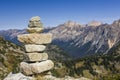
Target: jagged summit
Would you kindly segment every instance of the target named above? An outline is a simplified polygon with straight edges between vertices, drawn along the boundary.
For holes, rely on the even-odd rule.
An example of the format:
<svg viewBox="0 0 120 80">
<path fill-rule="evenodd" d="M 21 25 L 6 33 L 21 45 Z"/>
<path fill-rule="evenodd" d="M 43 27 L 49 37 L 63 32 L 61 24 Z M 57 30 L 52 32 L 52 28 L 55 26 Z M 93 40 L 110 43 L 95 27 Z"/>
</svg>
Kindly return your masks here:
<svg viewBox="0 0 120 80">
<path fill-rule="evenodd" d="M 102 22 L 96 21 L 94 20 L 90 22 L 86 25 L 91 26 L 93 26 L 94 27 L 102 25 Z"/>
<path fill-rule="evenodd" d="M 67 27 L 74 27 L 85 26 L 81 24 L 70 20 L 66 22 L 63 24 L 63 25 Z M 86 25 L 89 26 L 93 26 L 94 27 L 102 25 L 104 23 L 97 21 L 94 20 L 90 22 Z"/>
<path fill-rule="evenodd" d="M 64 25 L 68 27 L 79 26 L 80 26 L 82 25 L 78 23 L 70 20 L 64 23 Z"/>
<path fill-rule="evenodd" d="M 112 23 L 120 23 L 120 19 L 116 20 Z"/>
<path fill-rule="evenodd" d="M 115 20 L 112 25 L 113 26 L 118 26 L 116 27 L 120 26 L 120 19 L 116 20 Z"/>
</svg>

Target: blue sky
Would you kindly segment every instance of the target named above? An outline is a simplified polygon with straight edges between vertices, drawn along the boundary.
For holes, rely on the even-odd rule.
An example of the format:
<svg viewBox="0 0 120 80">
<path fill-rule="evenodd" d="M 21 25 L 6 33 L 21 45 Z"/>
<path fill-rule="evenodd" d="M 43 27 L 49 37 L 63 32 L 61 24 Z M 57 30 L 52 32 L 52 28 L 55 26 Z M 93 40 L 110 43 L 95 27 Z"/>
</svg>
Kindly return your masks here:
<svg viewBox="0 0 120 80">
<path fill-rule="evenodd" d="M 27 28 L 28 23 L 29 19 L 33 16 L 40 16 L 43 23 L 45 27 L 52 26 L 56 26 L 65 22 L 69 20 L 75 21 L 80 23 L 83 24 L 87 23 L 93 20 L 101 21 L 102 22 L 107 23 L 111 23 L 115 20 L 120 19 L 120 0 L 0 0 L 0 30 L 13 29 L 22 29 Z"/>
</svg>

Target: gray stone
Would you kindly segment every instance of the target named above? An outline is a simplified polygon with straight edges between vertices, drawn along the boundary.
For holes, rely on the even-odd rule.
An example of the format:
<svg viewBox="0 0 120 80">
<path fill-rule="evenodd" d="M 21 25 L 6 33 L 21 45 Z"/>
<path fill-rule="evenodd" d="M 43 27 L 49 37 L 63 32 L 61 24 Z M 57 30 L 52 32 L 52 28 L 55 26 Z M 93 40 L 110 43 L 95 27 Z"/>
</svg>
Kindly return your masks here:
<svg viewBox="0 0 120 80">
<path fill-rule="evenodd" d="M 29 64 L 25 62 L 21 62 L 20 64 L 20 68 L 22 72 L 26 75 L 32 75 L 33 73 Z"/>
<path fill-rule="evenodd" d="M 35 63 L 31 64 L 30 63 L 31 69 L 33 72 L 34 73 L 41 73 L 49 70 L 53 68 L 54 67 L 54 63 L 50 60 L 45 60 L 47 61 L 43 61 L 39 63 Z"/>
<path fill-rule="evenodd" d="M 32 33 L 39 33 L 43 32 L 44 28 L 27 28 L 27 32 Z"/>
<path fill-rule="evenodd" d="M 40 17 L 38 16 L 34 16 L 36 17 L 32 17 L 29 22 L 28 27 L 31 28 L 36 28 L 37 27 L 42 28 L 42 23 L 40 21 Z"/>
<path fill-rule="evenodd" d="M 21 62 L 20 67 L 20 68 L 25 75 L 29 75 L 41 73 L 49 70 L 53 68 L 54 67 L 54 63 L 50 60 L 48 60 L 40 62 L 32 63 Z M 26 68 L 26 66 L 27 66 L 27 67 Z"/>
<path fill-rule="evenodd" d="M 18 35 L 18 40 L 23 43 L 28 44 L 46 44 L 51 43 L 52 39 L 52 34 L 48 33 L 44 34 L 46 33 L 42 34 L 32 33 L 34 34 L 26 34 Z"/>
<path fill-rule="evenodd" d="M 25 48 L 26 52 L 41 52 L 45 50 L 46 46 L 42 45 L 29 44 L 28 44 L 24 46 L 26 47 Z"/>
<path fill-rule="evenodd" d="M 49 59 L 48 58 L 48 54 L 46 53 L 27 53 L 28 59 L 28 61 L 32 61 L 30 62 L 35 61 L 41 61 Z"/>
<path fill-rule="evenodd" d="M 26 76 L 21 73 L 17 73 L 15 74 L 9 73 L 8 76 L 3 80 L 35 80 L 31 77 Z"/>
</svg>

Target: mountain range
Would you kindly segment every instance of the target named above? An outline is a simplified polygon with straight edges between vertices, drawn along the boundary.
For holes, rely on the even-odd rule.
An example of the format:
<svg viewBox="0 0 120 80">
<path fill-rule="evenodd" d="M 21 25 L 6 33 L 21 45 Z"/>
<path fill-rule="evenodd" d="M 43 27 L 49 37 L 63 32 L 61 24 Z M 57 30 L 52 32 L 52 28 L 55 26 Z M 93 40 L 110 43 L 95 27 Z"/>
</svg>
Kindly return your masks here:
<svg viewBox="0 0 120 80">
<path fill-rule="evenodd" d="M 102 23 L 97 21 L 93 21 L 87 24 L 82 24 L 71 21 L 66 22 L 57 26 L 57 27 L 46 28 L 44 31 L 46 33 L 52 33 L 53 35 L 53 39 L 52 44 L 58 45 L 61 48 L 69 55 L 73 57 L 80 57 L 88 55 L 97 54 L 103 54 L 107 53 L 110 49 L 120 41 L 120 20 L 117 20 L 112 23 L 113 24 Z M 9 30 L 4 30 L 0 31 L 0 35 L 5 38 L 5 39 L 13 42 L 17 44 L 21 44 L 21 43 L 17 41 L 17 35 L 19 34 L 23 34 L 27 33 L 25 29 L 23 30 L 11 29 Z"/>
<path fill-rule="evenodd" d="M 43 31 L 46 33 L 52 33 L 53 35 L 53 39 L 52 44 L 46 45 L 47 47 L 45 51 L 49 55 L 49 59 L 53 60 L 55 64 L 55 67 L 51 70 L 51 74 L 54 76 L 59 77 L 71 76 L 76 78 L 81 77 L 83 77 L 94 80 L 119 80 L 120 78 L 120 67 L 119 69 L 120 63 L 120 29 L 120 20 L 116 20 L 111 24 L 105 24 L 100 22 L 94 21 L 84 25 L 71 21 L 69 21 L 52 28 L 47 28 Z M 3 79 L 8 74 L 12 71 L 14 73 L 19 72 L 19 63 L 24 60 L 23 54 L 25 53 L 23 47 L 20 42 L 17 41 L 17 35 L 21 34 L 25 34 L 27 33 L 25 29 L 23 30 L 11 29 L 4 31 L 0 31 L 0 35 L 3 37 L 0 37 L 0 79 Z M 74 59 L 69 56 L 76 57 L 78 57 Z M 19 45 L 14 45 L 17 44 Z M 17 46 L 20 45 L 22 46 Z"/>
</svg>

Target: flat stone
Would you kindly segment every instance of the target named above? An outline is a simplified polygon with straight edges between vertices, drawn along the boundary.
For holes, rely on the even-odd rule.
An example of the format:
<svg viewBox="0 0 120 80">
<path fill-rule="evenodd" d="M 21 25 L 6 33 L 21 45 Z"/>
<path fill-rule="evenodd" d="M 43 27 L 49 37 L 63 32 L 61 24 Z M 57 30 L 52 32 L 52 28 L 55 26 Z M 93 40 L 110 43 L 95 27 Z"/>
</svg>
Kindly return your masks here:
<svg viewBox="0 0 120 80">
<path fill-rule="evenodd" d="M 31 64 L 30 63 L 31 69 L 34 73 L 41 73 L 49 70 L 53 68 L 54 67 L 54 63 L 50 60 L 45 60 L 47 61 L 43 61 L 39 63 L 35 63 Z"/>
<path fill-rule="evenodd" d="M 30 62 L 35 61 L 41 61 L 49 59 L 48 58 L 48 54 L 46 53 L 27 53 L 28 61 L 32 61 Z"/>
<path fill-rule="evenodd" d="M 39 33 L 43 32 L 44 28 L 27 28 L 27 32 L 32 33 Z"/>
<path fill-rule="evenodd" d="M 47 60 L 45 61 L 33 63 L 29 63 L 23 62 L 20 63 L 20 68 L 25 75 L 29 75 L 41 73 L 49 70 L 53 68 L 54 67 L 54 63 L 50 60 Z M 26 68 L 26 66 L 27 66 L 27 67 Z M 29 71 L 28 72 L 28 70 L 29 70 Z"/>
<path fill-rule="evenodd" d="M 35 33 L 31 34 L 26 34 L 18 35 L 18 40 L 23 43 L 28 44 L 47 44 L 51 43 L 52 39 L 52 34 L 48 33 L 44 34 L 46 33 L 40 34 Z"/>
<path fill-rule="evenodd" d="M 29 44 L 28 44 L 24 46 L 26 47 L 25 48 L 26 52 L 41 52 L 45 50 L 46 46 L 42 45 Z"/>
</svg>

